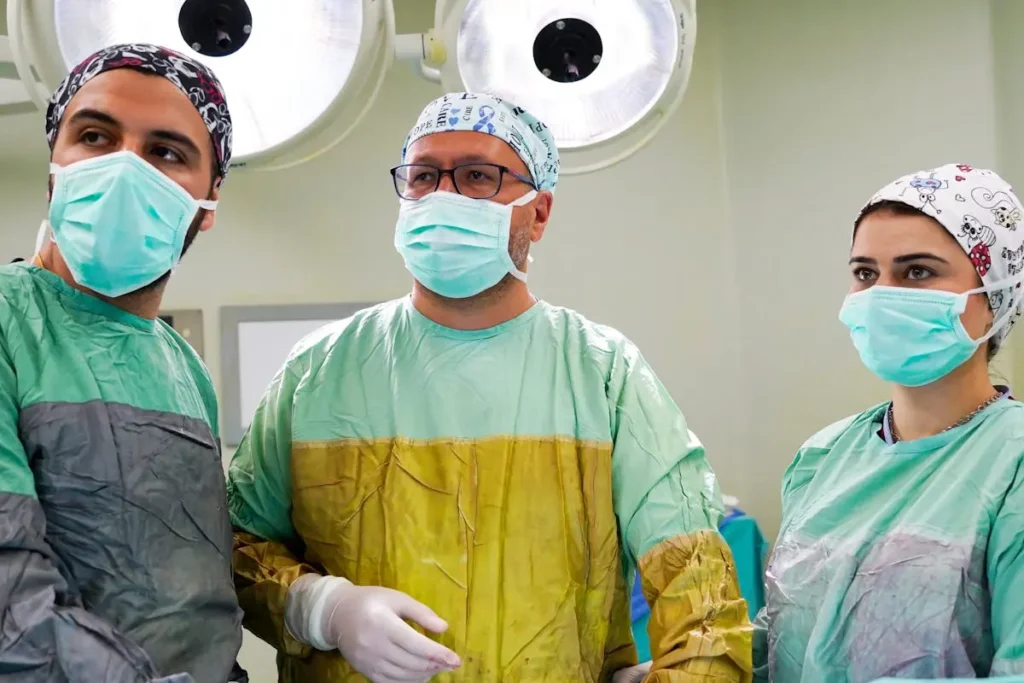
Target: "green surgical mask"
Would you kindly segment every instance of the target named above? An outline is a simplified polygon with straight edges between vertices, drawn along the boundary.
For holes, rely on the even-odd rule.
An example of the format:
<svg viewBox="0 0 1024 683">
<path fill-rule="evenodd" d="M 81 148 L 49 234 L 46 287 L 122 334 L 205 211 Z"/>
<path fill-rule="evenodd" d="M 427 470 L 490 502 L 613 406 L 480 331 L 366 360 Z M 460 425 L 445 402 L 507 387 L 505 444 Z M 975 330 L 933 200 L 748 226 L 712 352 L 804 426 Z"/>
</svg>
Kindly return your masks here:
<svg viewBox="0 0 1024 683">
<path fill-rule="evenodd" d="M 56 243 L 75 281 L 80 285 L 105 296 L 114 298 L 137 290 L 155 281 L 173 269 L 180 258 L 188 230 L 199 209 L 215 210 L 217 201 L 194 199 L 185 189 L 134 153 L 122 151 L 77 162 L 64 167 L 53 164 L 51 170 L 55 177 L 49 212 L 49 223 Z"/>
<path fill-rule="evenodd" d="M 395 238 L 395 246 L 405 261 L 406 267 L 418 282 L 431 291 L 448 298 L 459 299 L 473 297 L 496 285 L 508 274 L 525 282 L 528 275 L 516 267 L 508 253 L 513 207 L 526 205 L 537 196 L 537 191 L 531 191 L 508 205 L 488 200 L 472 199 L 456 193 L 437 191 L 417 200 L 402 200 Z"/>
<path fill-rule="evenodd" d="M 1014 279 L 959 293 L 936 290 L 891 287 L 876 285 L 847 297 L 840 313 L 840 319 L 850 330 L 851 338 L 865 366 L 883 380 L 907 387 L 925 386 L 941 379 L 966 362 L 980 346 L 994 336 L 1010 321 L 1021 293 L 1021 279 Z M 1014 288 L 1014 305 L 979 339 L 971 339 L 960 318 L 971 295 L 1006 289 Z"/>
</svg>

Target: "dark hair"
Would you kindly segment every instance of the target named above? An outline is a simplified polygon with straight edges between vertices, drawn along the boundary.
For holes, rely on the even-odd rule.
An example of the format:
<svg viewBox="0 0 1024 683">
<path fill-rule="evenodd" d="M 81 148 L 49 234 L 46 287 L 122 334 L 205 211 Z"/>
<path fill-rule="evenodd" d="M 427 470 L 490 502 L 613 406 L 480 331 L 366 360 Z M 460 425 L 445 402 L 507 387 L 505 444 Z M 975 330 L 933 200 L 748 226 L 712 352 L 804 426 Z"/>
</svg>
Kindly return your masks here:
<svg viewBox="0 0 1024 683">
<path fill-rule="evenodd" d="M 889 200 L 883 200 L 867 206 L 860 212 L 854 224 L 854 234 L 863 220 L 871 215 L 881 213 L 896 216 L 922 216 L 934 220 L 935 219 L 919 209 L 899 201 Z M 999 345 L 995 337 L 988 339 L 986 351 L 986 358 L 989 363 L 994 359 L 999 350 Z"/>
<path fill-rule="evenodd" d="M 920 216 L 928 218 L 933 218 L 919 209 L 902 202 L 891 200 L 883 200 L 864 207 L 855 221 L 854 226 L 855 233 L 862 221 L 869 216 L 878 213 L 883 213 L 895 216 Z"/>
</svg>

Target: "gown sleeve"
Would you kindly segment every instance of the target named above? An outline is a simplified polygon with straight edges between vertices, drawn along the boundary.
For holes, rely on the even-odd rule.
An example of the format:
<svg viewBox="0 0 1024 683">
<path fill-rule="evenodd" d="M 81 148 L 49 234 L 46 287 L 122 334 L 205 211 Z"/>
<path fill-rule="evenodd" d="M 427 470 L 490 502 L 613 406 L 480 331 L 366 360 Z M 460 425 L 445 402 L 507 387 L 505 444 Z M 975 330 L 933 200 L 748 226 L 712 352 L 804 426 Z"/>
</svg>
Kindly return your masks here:
<svg viewBox="0 0 1024 683">
<path fill-rule="evenodd" d="M 1024 682 L 1024 459 L 996 516 L 990 536 L 988 550 L 988 578 L 992 595 L 992 631 L 996 650 L 990 674 L 991 678 L 1014 675 Z"/>
<path fill-rule="evenodd" d="M 292 408 L 294 396 L 302 371 L 291 359 L 272 381 L 256 411 L 248 430 L 233 457 L 228 471 L 228 496 L 231 519 L 235 530 L 233 559 L 236 589 L 244 615 L 243 625 L 280 652 L 299 657 L 307 657 L 312 648 L 293 637 L 285 625 L 285 613 L 289 587 L 302 575 L 317 572 L 299 559 L 301 543 L 291 521 L 291 474 Z"/>
<path fill-rule="evenodd" d="M 699 681 L 751 682 L 751 632 L 746 603 L 741 597 L 735 564 L 730 549 L 717 530 L 724 512 L 716 477 L 706 459 L 703 446 L 688 428 L 683 415 L 637 350 L 627 343 L 619 359 L 613 364 L 608 395 L 613 427 L 613 497 L 628 575 L 638 567 L 646 600 L 651 607 L 649 630 L 653 662 L 647 683 L 687 683 Z"/>
<path fill-rule="evenodd" d="M 148 681 L 159 676 L 146 653 L 102 619 L 82 607 L 57 567 L 57 558 L 46 540 L 46 517 L 36 491 L 35 479 L 19 435 L 19 408 L 17 378 L 8 350 L 8 339 L 0 334 L 0 625 L 0 678 L 11 683 L 46 680 L 55 683 L 71 681 L 109 681 L 113 683 L 134 683 Z"/>
</svg>

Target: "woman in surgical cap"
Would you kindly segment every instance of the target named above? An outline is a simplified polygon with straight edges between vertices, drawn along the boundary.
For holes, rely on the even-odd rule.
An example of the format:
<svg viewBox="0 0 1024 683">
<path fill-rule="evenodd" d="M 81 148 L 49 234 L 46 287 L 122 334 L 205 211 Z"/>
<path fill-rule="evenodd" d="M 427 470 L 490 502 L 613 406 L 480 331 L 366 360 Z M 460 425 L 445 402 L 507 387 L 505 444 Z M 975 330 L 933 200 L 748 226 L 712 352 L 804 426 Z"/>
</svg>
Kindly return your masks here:
<svg viewBox="0 0 1024 683">
<path fill-rule="evenodd" d="M 1021 314 L 1024 271 L 1024 210 L 1009 185 L 993 172 L 964 165 L 949 165 L 899 178 L 878 192 L 855 219 L 849 264 L 851 289 L 839 313 L 866 368 L 891 385 L 891 399 L 822 430 L 803 445 L 783 479 L 783 525 L 766 574 L 767 606 L 758 618 L 755 651 L 759 679 L 782 683 L 869 682 L 888 677 L 922 680 L 1024 676 L 1024 406 L 991 381 L 987 367 Z"/>
</svg>

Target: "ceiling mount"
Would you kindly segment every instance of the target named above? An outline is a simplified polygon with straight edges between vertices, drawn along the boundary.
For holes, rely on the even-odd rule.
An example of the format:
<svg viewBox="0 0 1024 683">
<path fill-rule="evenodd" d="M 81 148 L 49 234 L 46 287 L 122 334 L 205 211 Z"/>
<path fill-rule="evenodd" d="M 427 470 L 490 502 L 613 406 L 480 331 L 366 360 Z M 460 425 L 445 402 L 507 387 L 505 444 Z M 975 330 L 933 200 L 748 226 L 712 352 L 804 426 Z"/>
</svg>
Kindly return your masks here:
<svg viewBox="0 0 1024 683">
<path fill-rule="evenodd" d="M 209 57 L 223 57 L 233 54 L 242 48 L 248 41 L 252 31 L 252 14 L 246 0 L 184 0 L 178 15 L 178 26 L 184 42 L 196 52 Z"/>
<path fill-rule="evenodd" d="M 558 83 L 568 83 L 583 80 L 592 74 L 597 68 L 603 56 L 604 46 L 600 33 L 587 21 L 575 18 L 561 18 L 550 23 L 539 31 L 534 41 L 533 48 L 534 63 L 545 77 Z"/>
</svg>

